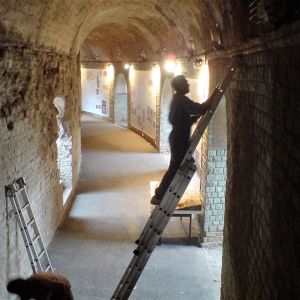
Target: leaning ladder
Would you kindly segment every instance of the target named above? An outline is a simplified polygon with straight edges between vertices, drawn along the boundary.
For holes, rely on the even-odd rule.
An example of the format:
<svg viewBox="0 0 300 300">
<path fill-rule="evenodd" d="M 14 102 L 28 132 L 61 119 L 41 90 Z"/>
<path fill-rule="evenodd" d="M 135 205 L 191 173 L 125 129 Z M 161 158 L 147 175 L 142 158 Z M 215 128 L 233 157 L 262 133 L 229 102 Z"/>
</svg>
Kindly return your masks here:
<svg viewBox="0 0 300 300">
<path fill-rule="evenodd" d="M 133 251 L 134 255 L 131 261 L 119 283 L 111 299 L 114 300 L 123 300 L 128 299 L 147 262 L 159 240 L 162 233 L 168 223 L 170 218 L 182 196 L 194 174 L 196 170 L 196 166 L 194 164 L 193 154 L 221 99 L 228 85 L 231 80 L 239 60 L 238 57 L 234 57 L 229 64 L 229 68 L 222 79 L 213 92 L 211 96 L 213 99 L 210 109 L 200 119 L 197 126 L 192 135 L 189 147 L 186 154 L 183 159 L 180 166 L 175 175 L 167 191 L 162 199 L 160 204 L 155 207 L 139 238 L 136 242 L 137 248 Z"/>
<path fill-rule="evenodd" d="M 53 272 L 53 268 L 48 255 L 40 234 L 28 199 L 28 195 L 26 189 L 26 185 L 25 181 L 23 177 L 16 179 L 12 184 L 5 186 L 6 197 L 9 198 L 13 208 L 15 216 L 19 225 L 21 232 L 30 261 L 33 273 L 44 272 L 48 271 Z"/>
</svg>

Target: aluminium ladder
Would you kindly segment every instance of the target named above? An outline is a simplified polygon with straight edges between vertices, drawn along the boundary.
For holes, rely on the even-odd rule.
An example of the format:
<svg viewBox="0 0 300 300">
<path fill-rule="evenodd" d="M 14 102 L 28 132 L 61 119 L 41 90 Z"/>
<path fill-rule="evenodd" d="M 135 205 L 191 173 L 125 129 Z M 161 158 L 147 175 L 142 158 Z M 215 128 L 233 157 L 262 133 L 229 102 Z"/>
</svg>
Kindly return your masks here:
<svg viewBox="0 0 300 300">
<path fill-rule="evenodd" d="M 211 95 L 213 99 L 212 103 L 209 109 L 200 119 L 190 139 L 190 145 L 167 191 L 163 197 L 160 204 L 156 205 L 138 240 L 136 242 L 137 248 L 133 251 L 134 255 L 118 285 L 111 299 L 112 300 L 124 300 L 128 299 L 147 262 L 158 242 L 163 231 L 168 223 L 170 218 L 194 174 L 196 170 L 196 166 L 194 164 L 193 154 L 221 99 L 228 85 L 231 80 L 239 61 L 239 57 L 233 57 L 229 64 L 229 67 L 226 73 Z"/>
<path fill-rule="evenodd" d="M 14 180 L 12 184 L 5 186 L 6 197 L 9 198 L 14 211 L 15 216 L 19 225 L 21 232 L 29 258 L 33 272 L 33 273 L 44 272 L 53 272 L 53 268 L 48 255 L 40 234 L 28 199 L 28 195 L 26 189 L 26 185 L 25 181 L 23 177 Z"/>
</svg>

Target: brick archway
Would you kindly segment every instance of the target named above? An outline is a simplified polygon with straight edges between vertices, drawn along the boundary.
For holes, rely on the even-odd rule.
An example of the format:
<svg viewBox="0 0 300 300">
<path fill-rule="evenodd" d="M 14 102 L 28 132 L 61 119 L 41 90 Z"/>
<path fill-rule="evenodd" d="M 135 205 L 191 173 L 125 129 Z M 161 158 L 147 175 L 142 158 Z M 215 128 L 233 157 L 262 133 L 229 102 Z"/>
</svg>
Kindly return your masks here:
<svg viewBox="0 0 300 300">
<path fill-rule="evenodd" d="M 62 97 L 55 97 L 53 102 L 58 112 L 57 117 L 58 135 L 58 139 L 56 140 L 57 148 L 57 162 L 60 175 L 60 183 L 63 187 L 64 191 L 64 203 L 66 200 L 68 195 L 72 188 L 72 137 L 70 133 L 69 124 L 64 120 L 65 110 L 65 99 Z"/>
</svg>

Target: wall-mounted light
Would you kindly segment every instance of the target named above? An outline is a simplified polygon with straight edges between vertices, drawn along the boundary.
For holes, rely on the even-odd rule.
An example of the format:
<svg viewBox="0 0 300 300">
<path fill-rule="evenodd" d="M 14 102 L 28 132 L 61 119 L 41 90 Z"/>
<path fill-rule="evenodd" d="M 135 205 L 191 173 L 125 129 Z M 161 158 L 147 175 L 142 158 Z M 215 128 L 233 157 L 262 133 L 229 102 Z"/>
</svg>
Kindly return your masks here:
<svg viewBox="0 0 300 300">
<path fill-rule="evenodd" d="M 176 56 L 173 54 L 168 54 L 166 58 L 164 63 L 164 67 L 165 71 L 169 72 L 170 73 L 175 73 L 176 67 Z"/>
<path fill-rule="evenodd" d="M 140 61 L 143 62 L 146 60 L 146 54 L 144 50 L 142 50 L 140 54 Z"/>
<path fill-rule="evenodd" d="M 209 80 L 209 69 L 207 63 L 203 60 L 199 69 L 198 78 L 197 90 L 199 99 L 201 103 L 205 101 L 206 100 L 208 96 Z"/>
<path fill-rule="evenodd" d="M 159 65 L 156 63 L 154 63 L 152 67 L 152 76 L 153 90 L 154 88 L 153 92 L 156 93 L 159 91 L 160 83 L 161 73 Z"/>
<path fill-rule="evenodd" d="M 174 76 L 181 75 L 183 74 L 183 70 L 181 69 L 183 69 L 183 65 L 182 61 L 178 60 L 176 60 L 176 65 L 174 73 Z"/>
<path fill-rule="evenodd" d="M 135 73 L 134 66 L 135 65 L 131 64 L 129 70 L 129 79 L 131 82 L 132 83 L 133 83 L 135 78 Z"/>
<path fill-rule="evenodd" d="M 114 79 L 114 66 L 112 64 L 108 63 L 107 66 L 107 72 L 108 80 L 111 81 Z"/>
<path fill-rule="evenodd" d="M 167 49 L 165 48 L 164 47 L 161 51 L 161 55 L 163 58 L 167 56 Z"/>
<path fill-rule="evenodd" d="M 127 70 L 130 68 L 130 64 L 126 63 L 124 65 L 124 69 Z"/>
<path fill-rule="evenodd" d="M 190 37 L 188 43 L 188 48 L 187 52 L 188 52 L 189 59 L 193 58 L 196 54 L 195 50 L 195 46 L 194 41 L 192 37 Z"/>
<path fill-rule="evenodd" d="M 170 73 L 175 71 L 176 67 L 176 61 L 172 60 L 169 60 L 169 59 L 165 61 L 164 67 L 165 71 L 169 72 Z"/>
<path fill-rule="evenodd" d="M 203 59 L 201 58 L 196 58 L 193 64 L 194 68 L 197 69 L 201 67 L 203 62 Z"/>
<path fill-rule="evenodd" d="M 214 47 L 220 47 L 222 43 L 221 34 L 221 32 L 220 27 L 218 23 L 216 23 L 214 27 L 210 29 L 210 34 L 211 40 L 214 45 Z"/>
</svg>

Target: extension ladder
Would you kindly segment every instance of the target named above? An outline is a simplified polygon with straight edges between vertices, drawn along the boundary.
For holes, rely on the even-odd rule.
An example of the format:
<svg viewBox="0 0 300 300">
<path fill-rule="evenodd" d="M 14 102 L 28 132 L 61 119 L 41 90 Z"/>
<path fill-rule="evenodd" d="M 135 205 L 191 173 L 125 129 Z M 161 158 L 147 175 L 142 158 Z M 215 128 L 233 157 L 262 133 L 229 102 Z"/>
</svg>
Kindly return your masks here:
<svg viewBox="0 0 300 300">
<path fill-rule="evenodd" d="M 212 93 L 213 100 L 209 110 L 200 119 L 191 137 L 189 148 L 167 191 L 162 199 L 160 204 L 155 207 L 139 238 L 136 242 L 137 248 L 133 251 L 134 255 L 118 285 L 111 299 L 114 300 L 123 300 L 128 299 L 151 254 L 158 243 L 161 235 L 188 185 L 196 170 L 196 166 L 194 164 L 193 154 L 220 101 L 233 75 L 239 60 L 239 57 L 234 57 L 229 64 L 229 68 L 220 82 Z"/>
<path fill-rule="evenodd" d="M 9 198 L 13 208 L 15 216 L 19 225 L 21 232 L 30 261 L 33 273 L 44 272 L 50 271 L 53 272 L 53 268 L 43 242 L 40 234 L 28 199 L 28 195 L 26 189 L 26 185 L 25 181 L 23 177 L 17 179 L 11 184 L 5 187 L 6 197 Z"/>
</svg>

